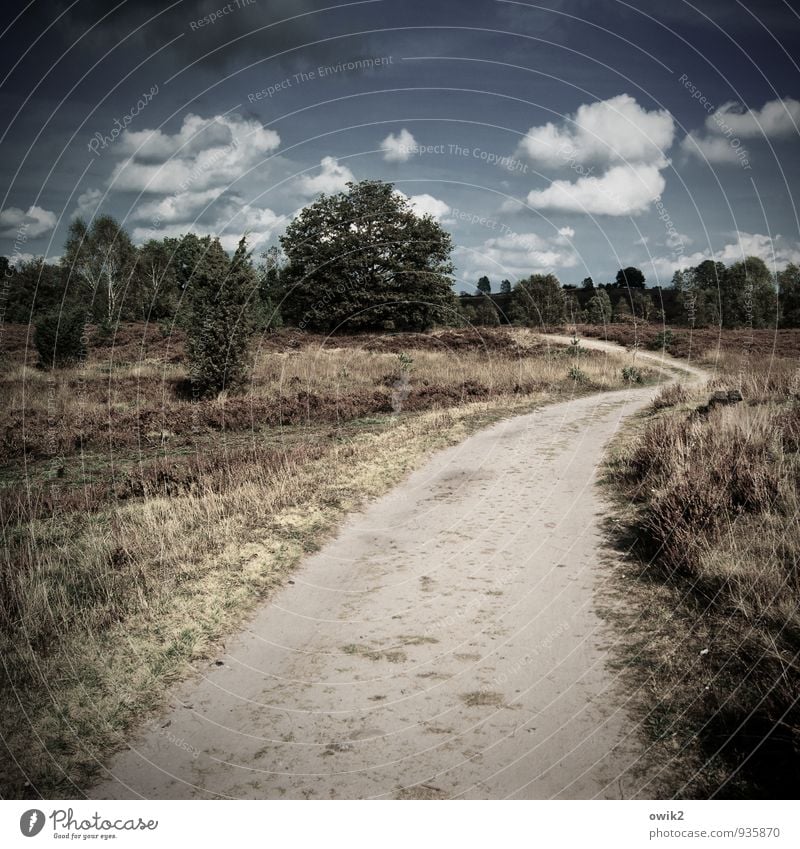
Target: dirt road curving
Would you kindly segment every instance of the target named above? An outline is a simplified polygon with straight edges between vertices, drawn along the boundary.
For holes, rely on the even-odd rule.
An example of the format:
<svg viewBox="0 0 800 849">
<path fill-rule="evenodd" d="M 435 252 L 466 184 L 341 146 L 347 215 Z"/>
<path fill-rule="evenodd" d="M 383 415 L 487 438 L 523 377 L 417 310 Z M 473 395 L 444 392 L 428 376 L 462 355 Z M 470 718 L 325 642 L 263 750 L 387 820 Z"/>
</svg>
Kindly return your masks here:
<svg viewBox="0 0 800 849">
<path fill-rule="evenodd" d="M 107 778 L 90 792 L 97 798 L 452 798 L 625 798 L 658 795 L 658 767 L 649 760 L 645 741 L 625 711 L 625 696 L 605 662 L 610 635 L 593 610 L 602 580 L 604 501 L 595 484 L 605 448 L 624 418 L 644 405 L 657 391 L 650 387 L 569 400 L 502 422 L 439 454 L 398 488 L 348 520 L 336 538 L 305 563 L 201 677 L 174 690 L 171 709 L 108 765 Z M 587 340 L 586 346 L 619 350 L 615 345 Z M 695 378 L 703 374 L 678 364 Z"/>
</svg>

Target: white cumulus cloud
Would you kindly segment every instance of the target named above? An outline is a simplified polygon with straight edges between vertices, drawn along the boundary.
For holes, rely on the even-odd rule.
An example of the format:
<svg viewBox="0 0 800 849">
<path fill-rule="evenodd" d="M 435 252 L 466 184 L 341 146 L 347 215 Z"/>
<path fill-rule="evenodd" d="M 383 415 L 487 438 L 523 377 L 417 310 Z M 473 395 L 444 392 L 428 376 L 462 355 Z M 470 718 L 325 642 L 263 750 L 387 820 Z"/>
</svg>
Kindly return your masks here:
<svg viewBox="0 0 800 849">
<path fill-rule="evenodd" d="M 675 130 L 673 118 L 666 110 L 645 110 L 630 95 L 622 94 L 609 99 L 579 106 L 576 112 L 558 125 L 551 122 L 541 126 L 531 127 L 520 144 L 520 150 L 536 162 L 552 167 L 566 167 L 576 164 L 655 163 L 664 162 L 666 152 L 672 145 Z"/>
<path fill-rule="evenodd" d="M 321 160 L 319 173 L 313 175 L 304 175 L 299 180 L 300 191 L 304 196 L 311 197 L 321 193 L 330 194 L 345 190 L 347 183 L 355 180 L 354 175 L 347 166 L 340 164 L 336 158 L 331 156 L 326 156 Z"/>
<path fill-rule="evenodd" d="M 640 267 L 645 271 L 646 276 L 654 282 L 658 281 L 663 285 L 667 284 L 676 270 L 693 267 L 706 260 L 712 259 L 727 264 L 741 261 L 748 256 L 755 256 L 761 258 L 771 270 L 779 269 L 790 263 L 800 264 L 800 243 L 787 239 L 779 234 L 773 237 L 763 234 L 755 234 L 741 231 L 734 234 L 734 239 L 715 251 L 707 250 L 694 252 L 689 255 L 664 257 L 655 255 L 640 263 Z"/>
<path fill-rule="evenodd" d="M 11 263 L 15 268 L 19 268 L 22 264 L 41 259 L 41 255 L 38 255 L 26 252 L 22 253 L 15 253 L 9 259 Z M 48 256 L 45 260 L 48 264 L 55 265 L 59 263 L 61 259 L 61 254 Z"/>
<path fill-rule="evenodd" d="M 443 220 L 451 211 L 450 206 L 443 201 L 427 193 L 410 196 L 408 200 L 415 214 L 420 217 L 426 215 L 430 215 L 435 219 L 439 221 Z"/>
<path fill-rule="evenodd" d="M 727 102 L 714 111 L 705 121 L 706 132 L 692 131 L 681 141 L 681 147 L 686 153 L 713 164 L 741 164 L 749 167 L 749 155 L 740 140 L 751 138 L 785 138 L 797 135 L 800 124 L 800 101 L 792 98 L 770 100 L 759 109 L 748 109 L 736 101 Z"/>
<path fill-rule="evenodd" d="M 772 237 L 762 234 L 755 234 L 738 231 L 735 241 L 726 245 L 714 255 L 714 259 L 728 264 L 742 260 L 745 256 L 758 256 L 770 267 L 780 267 L 790 263 L 800 263 L 800 244 L 787 239 L 779 234 Z"/>
<path fill-rule="evenodd" d="M 240 134 L 242 119 L 237 116 L 215 116 L 211 118 L 205 118 L 189 112 L 184 118 L 181 129 L 173 134 L 164 132 L 160 129 L 135 131 L 126 130 L 119 141 L 119 152 L 143 161 L 164 162 L 176 155 L 183 158 L 193 157 L 210 148 L 223 147 L 230 145 L 234 138 Z M 266 133 L 274 133 L 270 129 Z"/>
<path fill-rule="evenodd" d="M 157 225 L 161 223 L 165 224 L 191 221 L 209 205 L 213 203 L 224 191 L 224 187 L 217 187 L 202 191 L 194 191 L 178 192 L 163 198 L 146 202 L 138 205 L 131 217 L 135 220 L 140 221 L 149 220 Z"/>
<path fill-rule="evenodd" d="M 78 204 L 75 211 L 75 216 L 90 220 L 95 214 L 103 198 L 103 193 L 100 189 L 94 188 L 89 188 L 78 197 Z"/>
<path fill-rule="evenodd" d="M 598 215 L 623 216 L 634 215 L 645 210 L 653 200 L 661 194 L 665 187 L 665 181 L 658 165 L 641 164 L 633 166 L 618 165 L 610 168 L 600 176 L 582 177 L 573 182 L 566 180 L 555 180 L 546 189 L 530 191 L 526 201 L 532 208 L 564 212 L 577 212 Z"/>
<path fill-rule="evenodd" d="M 760 109 L 747 109 L 737 102 L 726 102 L 705 120 L 708 130 L 714 133 L 728 133 L 728 127 L 732 135 L 744 138 L 751 138 L 765 136 L 770 138 L 797 135 L 800 124 L 800 101 L 792 98 L 770 100 Z"/>
<path fill-rule="evenodd" d="M 398 134 L 389 134 L 381 143 L 381 148 L 384 152 L 383 159 L 388 162 L 405 162 L 410 158 L 417 143 L 414 137 L 407 129 L 403 128 Z"/>
<path fill-rule="evenodd" d="M 551 237 L 543 237 L 535 233 L 523 233 L 511 232 L 485 240 L 481 246 L 472 252 L 462 248 L 458 252 L 462 259 L 460 264 L 465 267 L 467 280 L 485 275 L 494 278 L 526 277 L 533 273 L 549 273 L 559 269 L 575 267 L 579 260 L 577 253 L 569 244 L 569 236 L 560 232 Z"/>
<path fill-rule="evenodd" d="M 681 142 L 681 147 L 686 153 L 713 164 L 735 164 L 740 161 L 737 152 L 726 138 L 718 136 L 704 136 L 692 130 Z"/>
<path fill-rule="evenodd" d="M 204 190 L 214 187 L 227 187 L 249 171 L 280 145 L 280 138 L 274 130 L 264 128 L 259 121 L 233 114 L 208 118 L 187 114 L 178 133 L 170 134 L 159 130 L 125 131 L 118 143 L 117 151 L 126 155 L 126 159 L 116 165 L 108 182 L 117 189 L 160 194 Z"/>
<path fill-rule="evenodd" d="M 36 205 L 32 205 L 25 211 L 16 207 L 8 207 L 0 212 L 0 236 L 18 238 L 21 234 L 28 238 L 35 238 L 43 235 L 53 230 L 57 223 L 57 217 L 55 213 Z"/>
<path fill-rule="evenodd" d="M 229 251 L 235 249 L 242 235 L 246 235 L 249 248 L 253 249 L 267 242 L 286 225 L 287 219 L 266 208 L 261 208 L 249 205 L 234 197 L 210 209 L 212 216 L 209 220 L 182 221 L 165 219 L 163 224 L 136 227 L 133 231 L 134 242 L 142 243 L 150 239 L 161 239 L 167 237 L 176 237 L 186 233 L 201 235 L 209 234 L 219 238 L 223 247 Z"/>
</svg>

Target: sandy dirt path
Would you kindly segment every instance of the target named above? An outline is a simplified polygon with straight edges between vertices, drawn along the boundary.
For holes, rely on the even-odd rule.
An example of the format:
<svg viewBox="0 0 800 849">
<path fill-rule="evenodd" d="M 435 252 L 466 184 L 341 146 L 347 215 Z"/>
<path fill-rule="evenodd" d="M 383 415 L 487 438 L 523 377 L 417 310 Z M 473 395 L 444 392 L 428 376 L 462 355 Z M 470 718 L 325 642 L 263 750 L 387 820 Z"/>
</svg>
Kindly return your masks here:
<svg viewBox="0 0 800 849">
<path fill-rule="evenodd" d="M 606 665 L 610 635 L 594 610 L 606 574 L 601 520 L 607 511 L 596 481 L 606 447 L 625 417 L 643 406 L 658 390 L 650 387 L 574 399 L 499 423 L 438 454 L 400 486 L 346 522 L 337 537 L 304 563 L 203 674 L 173 690 L 170 709 L 109 763 L 105 779 L 90 792 L 96 798 L 622 798 L 658 796 L 657 772 L 642 735 L 625 711 L 625 695 Z M 585 346 L 619 348 L 587 339 Z"/>
</svg>

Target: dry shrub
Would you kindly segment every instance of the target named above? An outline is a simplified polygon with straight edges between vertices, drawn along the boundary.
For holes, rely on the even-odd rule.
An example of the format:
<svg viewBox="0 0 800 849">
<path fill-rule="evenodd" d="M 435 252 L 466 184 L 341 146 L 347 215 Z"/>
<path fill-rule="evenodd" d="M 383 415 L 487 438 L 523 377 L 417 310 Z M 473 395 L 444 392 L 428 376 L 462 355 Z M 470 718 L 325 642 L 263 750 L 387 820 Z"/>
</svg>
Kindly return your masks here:
<svg viewBox="0 0 800 849">
<path fill-rule="evenodd" d="M 58 517 L 58 522 L 34 520 L 7 529 L 0 579 L 0 641 L 5 679 L 0 696 L 4 742 L 14 757 L 0 762 L 0 785 L 3 797 L 38 794 L 74 798 L 111 748 L 122 744 L 127 730 L 161 702 L 167 685 L 184 671 L 189 660 L 207 656 L 208 644 L 236 626 L 262 595 L 279 583 L 284 573 L 319 542 L 346 510 L 392 485 L 433 448 L 456 442 L 481 420 L 498 415 L 491 407 L 475 406 L 428 414 L 341 441 L 333 438 L 283 456 L 267 455 L 266 462 L 201 468 L 203 486 L 181 494 L 157 495 L 94 512 L 79 511 Z"/>
<path fill-rule="evenodd" d="M 651 410 L 656 411 L 686 403 L 689 399 L 689 394 L 685 387 L 682 383 L 672 383 L 661 389 L 656 397 L 651 404 Z"/>
<path fill-rule="evenodd" d="M 800 407 L 774 388 L 770 403 L 717 407 L 702 416 L 671 406 L 687 399 L 675 389 L 654 405 L 657 411 L 625 458 L 617 478 L 629 498 L 638 505 L 633 522 L 646 562 L 638 594 L 646 603 L 642 625 L 651 631 L 638 649 L 635 663 L 648 669 L 652 702 L 643 708 L 652 727 L 656 709 L 667 716 L 656 722 L 659 739 L 675 737 L 687 751 L 699 751 L 684 791 L 687 795 L 779 795 L 787 792 L 786 780 L 800 766 L 800 666 L 800 566 Z M 777 375 L 754 374 L 748 388 L 786 385 L 779 368 Z"/>
<path fill-rule="evenodd" d="M 136 499 L 180 496 L 192 493 L 221 493 L 233 483 L 252 482 L 290 466 L 315 459 L 322 450 L 321 444 L 304 441 L 295 445 L 287 440 L 280 446 L 226 444 L 224 451 L 196 451 L 186 455 L 159 456 L 126 469 L 117 468 L 113 475 L 92 483 L 60 479 L 51 481 L 49 485 L 30 490 L 14 487 L 0 489 L 0 526 L 6 528 L 50 517 L 77 512 L 87 513 L 99 511 L 113 504 L 119 504 Z"/>
<path fill-rule="evenodd" d="M 796 355 L 793 359 L 771 355 L 767 352 L 757 356 L 736 350 L 706 352 L 702 360 L 712 373 L 711 388 L 736 386 L 750 403 L 768 404 L 777 400 L 800 399 L 800 372 L 798 368 Z"/>
<path fill-rule="evenodd" d="M 785 466 L 777 416 L 745 408 L 716 408 L 705 419 L 692 415 L 660 418 L 646 428 L 630 458 L 630 478 L 639 485 L 638 494 L 646 500 L 642 522 L 649 538 L 661 554 L 660 561 L 669 570 L 692 572 L 696 555 L 718 539 L 720 532 L 744 513 L 756 514 L 773 510 L 784 483 Z"/>
<path fill-rule="evenodd" d="M 186 522 L 197 503 L 224 498 L 226 493 L 247 487 L 262 487 L 266 499 L 256 511 L 251 504 L 249 520 L 276 505 L 281 481 L 304 465 L 318 460 L 324 453 L 323 445 L 305 443 L 288 450 L 248 450 L 160 460 L 138 476 L 129 475 L 99 486 L 91 509 L 66 510 L 63 498 L 49 504 L 47 490 L 36 499 L 11 501 L 8 494 L 4 503 L 7 545 L 4 554 L 14 558 L 0 572 L 0 634 L 23 633 L 32 651 L 43 650 L 74 627 L 68 618 L 80 611 L 81 627 L 96 631 L 148 606 L 148 600 L 161 595 L 182 578 L 181 555 L 158 546 L 138 527 L 143 516 L 168 510 L 172 499 L 176 514 L 169 517 L 169 528 L 181 527 L 190 538 L 197 532 L 201 514 Z M 59 523 L 43 522 L 39 517 L 58 510 Z M 178 552 L 195 542 L 175 543 Z M 113 514 L 102 508 L 117 503 Z M 131 499 L 145 499 L 137 504 L 125 504 Z"/>
</svg>

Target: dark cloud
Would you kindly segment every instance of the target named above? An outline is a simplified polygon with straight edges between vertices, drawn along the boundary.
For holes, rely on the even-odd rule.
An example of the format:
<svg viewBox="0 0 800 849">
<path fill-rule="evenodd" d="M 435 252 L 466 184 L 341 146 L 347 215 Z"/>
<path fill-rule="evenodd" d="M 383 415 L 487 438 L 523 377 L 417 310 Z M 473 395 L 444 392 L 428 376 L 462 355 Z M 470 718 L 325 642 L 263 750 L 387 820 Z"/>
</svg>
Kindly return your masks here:
<svg viewBox="0 0 800 849">
<path fill-rule="evenodd" d="M 86 40 L 96 45 L 120 44 L 124 39 L 148 52 L 157 49 L 173 38 L 177 39 L 168 51 L 177 67 L 195 64 L 217 69 L 232 65 L 237 66 L 316 41 L 340 32 L 347 32 L 353 21 L 353 11 L 358 5 L 338 4 L 346 8 L 328 8 L 337 6 L 335 0 L 224 0 L 200 0 L 196 2 L 179 2 L 173 5 L 157 0 L 129 0 L 109 15 L 109 3 L 95 0 L 82 0 L 66 14 L 62 35 L 66 41 L 73 41 L 92 29 Z M 62 7 L 69 5 L 62 0 Z"/>
</svg>

